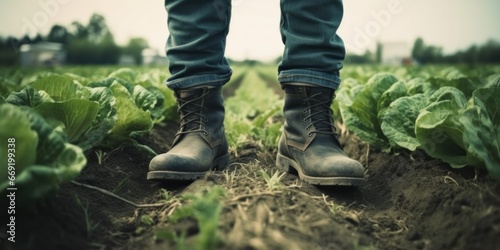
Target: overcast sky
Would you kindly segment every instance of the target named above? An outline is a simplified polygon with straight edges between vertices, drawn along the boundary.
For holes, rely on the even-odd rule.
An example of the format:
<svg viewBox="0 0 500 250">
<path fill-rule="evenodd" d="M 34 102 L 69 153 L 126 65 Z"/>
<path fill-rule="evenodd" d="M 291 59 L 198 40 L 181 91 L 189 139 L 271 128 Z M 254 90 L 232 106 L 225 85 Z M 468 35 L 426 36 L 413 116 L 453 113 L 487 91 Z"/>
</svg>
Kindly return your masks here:
<svg viewBox="0 0 500 250">
<path fill-rule="evenodd" d="M 367 49 L 373 49 L 376 41 L 389 42 L 407 42 L 410 47 L 418 36 L 422 37 L 426 43 L 443 47 L 446 53 L 466 48 L 472 44 L 481 44 L 490 39 L 500 40 L 500 0 L 345 0 L 344 4 L 345 10 L 344 18 L 339 33 L 344 40 L 349 52 L 360 53 Z M 130 37 L 145 37 L 152 47 L 162 52 L 168 33 L 166 26 L 166 14 L 162 0 L 43 0 L 0 0 L 0 36 L 13 35 L 20 36 L 27 32 L 34 33 L 38 31 L 46 35 L 54 23 L 68 26 L 71 22 L 76 20 L 86 24 L 93 12 L 104 15 L 109 26 L 119 44 L 125 44 Z M 226 53 L 228 57 L 239 60 L 244 59 L 270 60 L 280 55 L 283 49 L 279 33 L 279 21 L 280 13 L 278 0 L 233 0 L 233 13 Z"/>
</svg>

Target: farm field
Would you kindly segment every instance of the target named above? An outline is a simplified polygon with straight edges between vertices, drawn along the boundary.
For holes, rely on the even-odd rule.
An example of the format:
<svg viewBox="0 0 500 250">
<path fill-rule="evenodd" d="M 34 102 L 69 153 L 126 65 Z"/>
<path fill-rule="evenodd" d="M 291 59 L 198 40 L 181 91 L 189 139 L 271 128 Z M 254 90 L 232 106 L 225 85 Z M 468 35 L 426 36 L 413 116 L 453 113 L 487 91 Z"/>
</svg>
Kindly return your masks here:
<svg viewBox="0 0 500 250">
<path fill-rule="evenodd" d="M 274 65 L 236 65 L 231 81 L 223 88 L 226 111 L 225 129 L 230 143 L 231 163 L 227 170 L 213 172 L 194 182 L 155 183 L 146 180 L 149 161 L 154 155 L 168 150 L 177 130 L 178 120 L 175 101 L 163 82 L 168 76 L 166 68 L 149 68 L 83 67 L 31 70 L 1 69 L 0 74 L 1 140 L 16 137 L 17 152 L 26 154 L 16 164 L 17 177 L 16 244 L 11 244 L 1 236 L 1 249 L 498 249 L 500 245 L 500 137 L 499 121 L 500 66 L 464 67 L 429 66 L 408 68 L 372 66 L 348 66 L 340 72 L 343 82 L 333 106 L 341 143 L 349 156 L 361 162 L 365 168 L 366 184 L 360 188 L 314 186 L 300 181 L 294 173 L 283 173 L 275 167 L 276 147 L 284 117 L 281 113 L 283 93 L 277 81 Z M 2 162 L 1 191 L 5 193 L 7 164 Z M 8 231 L 7 222 L 0 225 L 1 233 Z M 6 199 L 2 198 L 2 207 L 8 207 Z"/>
</svg>

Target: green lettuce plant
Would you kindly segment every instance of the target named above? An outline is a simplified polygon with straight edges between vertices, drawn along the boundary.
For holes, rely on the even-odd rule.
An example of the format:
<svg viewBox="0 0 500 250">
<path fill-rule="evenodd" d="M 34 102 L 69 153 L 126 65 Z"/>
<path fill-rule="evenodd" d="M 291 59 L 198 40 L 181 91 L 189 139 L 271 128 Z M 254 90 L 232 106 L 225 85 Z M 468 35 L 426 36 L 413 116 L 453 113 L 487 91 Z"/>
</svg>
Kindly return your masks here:
<svg viewBox="0 0 500 250">
<path fill-rule="evenodd" d="M 381 127 L 378 113 L 379 113 L 378 105 L 377 104 L 384 93 L 387 90 L 399 80 L 394 75 L 386 73 L 375 74 L 364 86 L 363 89 L 356 94 L 351 105 L 346 104 L 342 104 L 344 111 L 341 111 L 343 120 L 348 128 L 351 130 L 362 139 L 374 146 L 386 152 L 390 150 L 390 145 L 388 139 L 383 133 Z"/>
<path fill-rule="evenodd" d="M 62 126 L 53 127 L 44 118 L 28 107 L 18 107 L 8 103 L 0 104 L 0 126 L 3 128 L 0 131 L 0 140 L 6 142 L 11 138 L 15 140 L 15 166 L 16 178 L 14 183 L 17 189 L 16 194 L 16 198 L 19 202 L 20 206 L 28 207 L 34 201 L 42 198 L 48 194 L 56 191 L 60 185 L 77 177 L 80 172 L 86 164 L 86 159 L 81 148 L 69 143 L 66 135 L 63 131 Z M 0 176 L 0 191 L 2 195 L 6 192 L 8 187 L 12 187 L 10 182 L 6 177 L 6 171 L 2 171 L 2 176 Z M 0 147 L 2 159 L 7 159 L 7 143 L 2 143 Z M 8 169 L 7 161 L 2 161 L 0 168 L 4 170 Z"/>
<path fill-rule="evenodd" d="M 467 157 L 462 138 L 465 127 L 460 123 L 459 119 L 467 104 L 467 100 L 461 91 L 453 87 L 443 87 L 430 97 L 430 103 L 418 116 L 415 123 L 415 131 L 416 137 L 420 144 L 420 147 L 426 151 L 430 156 L 441 159 L 454 167 L 464 167 L 467 163 Z"/>
<path fill-rule="evenodd" d="M 493 179 L 500 182 L 500 98 L 500 87 L 492 87 L 490 88 L 482 88 L 474 91 L 472 98 L 469 101 L 465 111 L 459 120 L 466 129 L 463 135 L 463 140 L 464 146 L 469 154 L 468 162 L 472 163 L 477 166 L 482 166 L 486 168 Z"/>
<path fill-rule="evenodd" d="M 337 92 L 337 103 L 333 107 L 337 107 L 348 129 L 352 131 L 362 139 L 375 147 L 387 152 L 393 148 L 403 148 L 413 151 L 417 149 L 422 149 L 430 156 L 440 159 L 456 168 L 467 166 L 485 167 L 493 179 L 500 181 L 500 136 L 499 125 L 500 95 L 499 74 L 492 74 L 480 77 L 467 77 L 460 71 L 453 68 L 449 68 L 433 74 L 440 77 L 436 77 L 427 72 L 427 79 L 420 77 L 398 81 L 393 75 L 386 73 L 376 74 L 370 78 L 366 84 L 360 84 L 356 81 L 348 78 Z"/>
<path fill-rule="evenodd" d="M 62 125 L 63 132 L 65 133 L 69 142 L 78 145 L 85 151 L 95 146 L 100 145 L 108 132 L 117 120 L 115 106 L 116 100 L 110 91 L 102 88 L 88 88 L 67 77 L 58 75 L 51 75 L 40 79 L 18 92 L 13 92 L 7 97 L 6 102 L 19 106 L 25 106 L 30 107 L 50 123 L 54 126 Z"/>
</svg>

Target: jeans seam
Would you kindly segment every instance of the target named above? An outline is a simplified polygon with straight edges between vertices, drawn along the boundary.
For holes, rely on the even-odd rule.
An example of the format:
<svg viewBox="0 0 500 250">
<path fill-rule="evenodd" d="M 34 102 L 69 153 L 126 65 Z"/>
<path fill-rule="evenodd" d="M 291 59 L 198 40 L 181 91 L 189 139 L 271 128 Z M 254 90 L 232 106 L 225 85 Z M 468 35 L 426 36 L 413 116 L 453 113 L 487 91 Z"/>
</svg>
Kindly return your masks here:
<svg viewBox="0 0 500 250">
<path fill-rule="evenodd" d="M 297 76 L 301 76 L 306 77 L 319 79 L 331 82 L 333 82 L 337 83 L 338 81 L 326 78 L 319 76 L 310 75 L 300 74 L 287 74 L 280 76 L 280 78 L 293 77 Z"/>
</svg>

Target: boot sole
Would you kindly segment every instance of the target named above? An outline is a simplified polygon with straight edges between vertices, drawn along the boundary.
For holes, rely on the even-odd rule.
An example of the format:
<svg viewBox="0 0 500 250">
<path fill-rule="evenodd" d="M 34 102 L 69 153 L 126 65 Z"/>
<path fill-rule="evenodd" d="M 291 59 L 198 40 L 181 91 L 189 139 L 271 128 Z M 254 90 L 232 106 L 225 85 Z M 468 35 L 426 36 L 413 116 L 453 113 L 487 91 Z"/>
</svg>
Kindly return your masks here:
<svg viewBox="0 0 500 250">
<path fill-rule="evenodd" d="M 209 170 L 202 172 L 191 172 L 169 171 L 152 171 L 148 172 L 147 176 L 147 180 L 155 181 L 180 180 L 194 180 L 198 179 L 202 177 L 207 173 L 213 170 L 217 170 L 221 171 L 227 168 L 229 164 L 230 160 L 229 154 L 225 155 L 215 159 L 211 165 Z"/>
<path fill-rule="evenodd" d="M 316 177 L 305 175 L 302 170 L 299 164 L 295 161 L 285 156 L 278 153 L 277 157 L 276 164 L 280 169 L 286 172 L 291 173 L 294 168 L 298 174 L 299 179 L 303 180 L 307 183 L 314 185 L 331 186 L 361 186 L 365 183 L 365 179 L 361 177 L 344 177 L 340 176 L 332 177 Z"/>
</svg>

